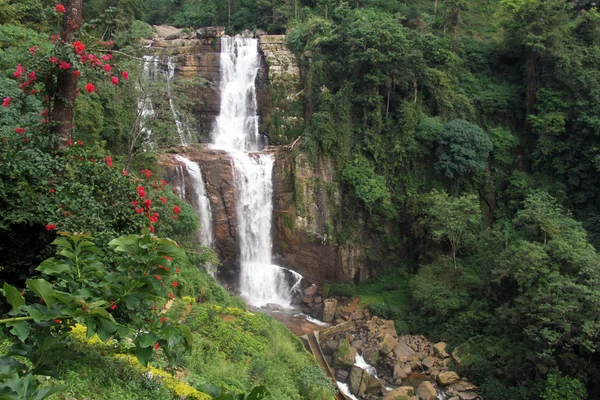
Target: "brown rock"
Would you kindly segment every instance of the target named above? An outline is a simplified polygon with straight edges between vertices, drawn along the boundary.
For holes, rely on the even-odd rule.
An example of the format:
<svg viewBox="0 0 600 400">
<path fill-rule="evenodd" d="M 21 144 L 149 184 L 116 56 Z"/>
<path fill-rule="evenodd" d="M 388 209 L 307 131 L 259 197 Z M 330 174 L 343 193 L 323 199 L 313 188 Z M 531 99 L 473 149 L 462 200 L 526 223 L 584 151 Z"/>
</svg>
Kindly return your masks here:
<svg viewBox="0 0 600 400">
<path fill-rule="evenodd" d="M 478 398 L 479 397 L 477 393 L 475 392 L 470 391 L 468 392 L 460 392 L 458 395 L 458 397 L 462 400 L 474 400 Z"/>
<path fill-rule="evenodd" d="M 414 393 L 414 389 L 411 387 L 400 387 L 384 395 L 383 400 L 410 400 L 411 397 Z"/>
<path fill-rule="evenodd" d="M 404 342 L 400 341 L 395 347 L 393 351 L 394 351 L 395 356 L 401 361 L 409 361 L 416 353 Z"/>
<path fill-rule="evenodd" d="M 437 379 L 438 383 L 444 386 L 448 386 L 448 385 L 456 383 L 460 381 L 460 377 L 454 372 L 453 371 L 449 371 L 447 372 L 441 372 L 437 377 Z"/>
<path fill-rule="evenodd" d="M 304 294 L 307 296 L 314 296 L 316 293 L 317 289 L 316 285 L 312 285 L 304 289 Z"/>
<path fill-rule="evenodd" d="M 449 386 L 449 390 L 456 392 L 474 391 L 478 390 L 476 386 L 469 382 L 464 380 L 460 380 L 459 382 L 452 384 Z"/>
<path fill-rule="evenodd" d="M 422 365 L 426 367 L 428 369 L 430 368 L 434 365 L 435 361 L 433 358 L 428 356 L 429 357 L 425 357 L 422 361 Z"/>
<path fill-rule="evenodd" d="M 336 312 L 337 304 L 337 300 L 335 299 L 326 299 L 324 302 L 323 317 L 323 321 L 329 323 L 333 321 Z"/>
<path fill-rule="evenodd" d="M 431 383 L 432 382 L 424 381 L 419 386 L 416 391 L 416 394 L 420 400 L 436 400 L 437 398 L 437 392 L 436 390 Z"/>
<path fill-rule="evenodd" d="M 443 358 L 447 358 L 451 356 L 446 352 L 447 344 L 444 342 L 439 342 L 433 346 L 434 350 L 438 357 Z"/>
<path fill-rule="evenodd" d="M 396 339 L 394 339 L 394 337 L 388 333 L 386 333 L 383 339 L 379 344 L 379 350 L 382 354 L 387 356 L 390 352 L 392 352 L 397 345 L 398 343 Z"/>
<path fill-rule="evenodd" d="M 393 372 L 393 379 L 395 380 L 400 379 L 404 379 L 408 376 L 407 375 L 404 371 L 401 365 L 397 363 L 397 364 L 394 365 Z"/>
</svg>

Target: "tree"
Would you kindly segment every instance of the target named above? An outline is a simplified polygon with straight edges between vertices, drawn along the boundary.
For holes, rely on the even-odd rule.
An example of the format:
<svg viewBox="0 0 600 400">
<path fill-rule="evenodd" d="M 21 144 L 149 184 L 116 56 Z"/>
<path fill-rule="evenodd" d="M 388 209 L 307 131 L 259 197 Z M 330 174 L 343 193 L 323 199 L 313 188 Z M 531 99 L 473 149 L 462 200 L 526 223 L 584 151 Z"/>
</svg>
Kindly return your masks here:
<svg viewBox="0 0 600 400">
<path fill-rule="evenodd" d="M 58 75 L 58 89 L 53 98 L 52 119 L 53 122 L 52 131 L 58 135 L 59 143 L 59 147 L 64 148 L 68 147 L 69 141 L 71 138 L 71 131 L 73 127 L 73 120 L 75 101 L 77 94 L 78 77 L 74 72 L 74 68 L 68 68 L 60 71 Z M 75 33 L 82 25 L 83 0 L 64 0 L 64 8 L 66 11 L 62 17 L 61 39 L 66 43 L 70 43 L 74 41 Z"/>
<path fill-rule="evenodd" d="M 458 268 L 456 257 L 458 252 L 465 247 L 466 244 L 474 239 L 476 232 L 481 228 L 481 212 L 476 195 L 466 195 L 458 197 L 451 197 L 446 192 L 434 190 L 426 195 L 426 213 L 427 215 L 425 223 L 429 231 L 430 236 L 434 241 L 445 243 L 449 246 L 455 270 Z"/>
<path fill-rule="evenodd" d="M 487 134 L 478 126 L 463 120 L 453 120 L 444 125 L 438 141 L 437 152 L 438 159 L 435 168 L 449 178 L 453 178 L 468 175 L 474 175 L 483 171 L 487 166 L 489 154 L 494 146 Z"/>
</svg>

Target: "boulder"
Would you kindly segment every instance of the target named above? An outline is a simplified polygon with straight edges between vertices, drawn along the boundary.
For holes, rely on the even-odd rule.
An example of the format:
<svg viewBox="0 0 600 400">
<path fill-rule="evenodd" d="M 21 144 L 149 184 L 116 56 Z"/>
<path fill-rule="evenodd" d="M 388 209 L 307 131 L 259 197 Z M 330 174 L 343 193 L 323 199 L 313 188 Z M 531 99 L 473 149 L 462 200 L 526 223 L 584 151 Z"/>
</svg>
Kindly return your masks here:
<svg viewBox="0 0 600 400">
<path fill-rule="evenodd" d="M 394 337 L 388 333 L 386 333 L 383 339 L 379 344 L 379 346 L 378 344 L 379 350 L 382 354 L 387 356 L 390 352 L 392 352 L 398 343 L 396 339 L 394 339 Z"/>
<path fill-rule="evenodd" d="M 443 358 L 447 358 L 451 356 L 446 352 L 447 344 L 444 342 L 439 342 L 433 346 L 434 350 L 438 357 Z"/>
<path fill-rule="evenodd" d="M 447 386 L 451 384 L 457 383 L 460 381 L 460 377 L 455 372 L 451 371 L 446 371 L 448 372 L 440 372 L 437 377 L 437 380 L 440 385 Z"/>
<path fill-rule="evenodd" d="M 304 294 L 307 296 L 313 296 L 315 295 L 317 290 L 317 286 L 313 284 L 313 285 L 310 286 L 304 289 Z"/>
<path fill-rule="evenodd" d="M 411 387 L 400 387 L 384 395 L 383 400 L 410 400 L 411 397 L 414 393 L 414 389 Z"/>
<path fill-rule="evenodd" d="M 428 369 L 430 368 L 434 365 L 435 361 L 433 358 L 428 356 L 429 357 L 425 357 L 422 361 L 422 365 L 426 367 Z"/>
<path fill-rule="evenodd" d="M 266 308 L 273 311 L 281 311 L 284 309 L 278 304 L 273 303 L 269 303 L 264 307 Z"/>
<path fill-rule="evenodd" d="M 477 387 L 471 383 L 467 381 L 463 380 L 461 380 L 458 382 L 450 385 L 448 389 L 456 393 L 461 392 L 472 391 L 476 391 Z"/>
<path fill-rule="evenodd" d="M 324 354 L 329 355 L 334 353 L 339 343 L 335 340 L 333 339 L 329 339 L 323 344 L 322 349 Z"/>
<path fill-rule="evenodd" d="M 394 351 L 395 356 L 397 357 L 399 361 L 409 361 L 416 354 L 405 342 L 401 341 L 395 346 Z"/>
<path fill-rule="evenodd" d="M 337 304 L 337 300 L 335 299 L 327 299 L 324 301 L 323 316 L 322 320 L 327 323 L 331 323 L 333 320 L 336 312 Z"/>
<path fill-rule="evenodd" d="M 343 383 L 346 383 L 347 379 L 348 379 L 349 373 L 347 370 L 341 369 L 337 369 L 335 375 L 336 381 Z"/>
<path fill-rule="evenodd" d="M 252 38 L 254 37 L 254 33 L 251 31 L 247 29 L 243 31 L 242 32 L 241 34 L 242 38 Z"/>
<path fill-rule="evenodd" d="M 413 372 L 412 369 L 411 365 L 409 363 L 405 363 L 402 367 L 403 371 L 407 376 L 411 374 Z"/>
<path fill-rule="evenodd" d="M 421 383 L 417 389 L 416 394 L 418 396 L 419 400 L 436 400 L 437 398 L 437 391 L 429 381 L 425 381 Z"/>
<path fill-rule="evenodd" d="M 354 340 L 351 342 L 351 346 L 359 350 L 361 349 L 363 342 L 362 340 Z"/>
<path fill-rule="evenodd" d="M 223 36 L 225 31 L 225 27 L 205 27 L 197 30 L 196 31 L 196 37 L 199 39 L 203 39 L 218 38 Z"/>
<path fill-rule="evenodd" d="M 339 343 L 334 353 L 333 360 L 333 367 L 348 367 L 354 364 L 357 352 L 355 348 L 351 347 L 346 339 L 342 339 Z"/>
<path fill-rule="evenodd" d="M 350 372 L 349 379 L 348 383 L 350 392 L 356 395 L 361 396 L 365 393 L 367 386 L 367 380 L 363 379 L 363 375 L 367 372 L 362 369 L 355 365 L 354 364 Z"/>
<path fill-rule="evenodd" d="M 322 303 L 322 298 L 321 296 L 317 296 L 314 300 L 314 302 L 318 304 Z"/>
<path fill-rule="evenodd" d="M 478 394 L 475 392 L 469 391 L 467 392 L 460 392 L 458 395 L 459 399 L 464 400 L 474 400 L 479 398 Z"/>
<path fill-rule="evenodd" d="M 258 38 L 261 38 L 259 37 L 267 35 L 269 34 L 265 31 L 261 29 L 256 29 L 254 33 L 254 36 Z"/>
<path fill-rule="evenodd" d="M 404 371 L 401 364 L 398 363 L 394 365 L 393 372 L 393 379 L 396 380 L 400 379 L 404 379 L 408 376 L 407 375 Z"/>
</svg>

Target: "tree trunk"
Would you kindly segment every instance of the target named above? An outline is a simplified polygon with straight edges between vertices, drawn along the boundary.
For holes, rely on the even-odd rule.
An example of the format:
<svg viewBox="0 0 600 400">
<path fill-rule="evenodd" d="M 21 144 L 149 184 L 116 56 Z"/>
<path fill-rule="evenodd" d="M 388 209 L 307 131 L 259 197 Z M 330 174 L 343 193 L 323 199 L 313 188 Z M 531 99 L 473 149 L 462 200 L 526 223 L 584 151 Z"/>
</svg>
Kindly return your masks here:
<svg viewBox="0 0 600 400">
<path fill-rule="evenodd" d="M 434 16 L 438 15 L 437 14 L 438 4 L 438 0 L 434 0 Z"/>
<path fill-rule="evenodd" d="M 228 27 L 232 26 L 231 25 L 231 0 L 228 0 Z"/>
<path fill-rule="evenodd" d="M 539 65 L 540 61 L 537 55 L 532 53 L 529 56 L 526 63 L 526 80 L 527 78 L 526 93 L 525 106 L 527 114 L 532 114 L 537 100 L 537 93 L 539 77 Z"/>
<path fill-rule="evenodd" d="M 65 148 L 69 146 L 71 137 L 71 132 L 73 125 L 74 108 L 77 91 L 78 79 L 74 74 L 73 68 L 66 70 L 60 70 L 58 77 L 58 85 L 57 92 L 53 95 L 52 124 L 51 131 L 59 136 L 59 148 Z M 66 43 L 72 43 L 77 29 L 81 28 L 82 21 L 82 16 L 83 0 L 64 0 L 63 4 L 66 10 L 62 17 L 61 39 Z"/>
</svg>

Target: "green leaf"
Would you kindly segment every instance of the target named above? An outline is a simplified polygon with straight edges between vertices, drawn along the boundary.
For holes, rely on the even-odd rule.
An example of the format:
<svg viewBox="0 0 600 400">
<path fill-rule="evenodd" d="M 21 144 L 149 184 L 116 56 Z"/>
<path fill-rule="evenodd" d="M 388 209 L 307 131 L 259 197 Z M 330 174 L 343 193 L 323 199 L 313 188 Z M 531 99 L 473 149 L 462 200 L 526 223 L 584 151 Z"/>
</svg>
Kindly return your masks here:
<svg viewBox="0 0 600 400">
<path fill-rule="evenodd" d="M 64 391 L 67 387 L 66 385 L 57 385 L 59 386 L 46 387 L 42 388 L 38 391 L 36 396 L 33 400 L 41 400 L 45 399 L 54 394 L 57 393 Z"/>
<path fill-rule="evenodd" d="M 55 295 L 56 299 L 60 301 L 65 304 L 69 304 L 72 300 L 72 297 L 70 293 L 68 293 L 60 291 L 55 291 Z"/>
<path fill-rule="evenodd" d="M 71 251 L 66 249 L 63 249 L 57 252 L 58 255 L 61 255 L 73 261 L 77 260 L 76 259 L 76 255 Z"/>
<path fill-rule="evenodd" d="M 112 334 L 116 332 L 118 328 L 117 324 L 107 319 L 102 318 L 98 320 L 98 329 L 97 333 L 100 339 L 105 342 L 109 340 Z"/>
<path fill-rule="evenodd" d="M 217 386 L 209 383 L 210 384 L 204 384 L 199 387 L 199 391 L 200 391 L 209 395 L 214 398 L 219 396 L 221 394 L 222 390 Z"/>
<path fill-rule="evenodd" d="M 129 334 L 129 328 L 126 326 L 119 326 L 117 333 L 120 338 L 126 338 Z"/>
<path fill-rule="evenodd" d="M 143 366 L 147 366 L 148 363 L 152 356 L 153 352 L 153 348 L 154 347 L 151 346 L 147 347 L 137 347 L 136 350 L 135 354 L 138 360 Z"/>
<path fill-rule="evenodd" d="M 53 245 L 54 245 L 69 249 L 69 250 L 73 250 L 73 248 L 71 244 L 68 240 L 62 238 L 58 238 L 51 243 Z"/>
<path fill-rule="evenodd" d="M 42 262 L 36 269 L 44 274 L 49 275 L 54 275 L 54 276 L 62 274 L 69 272 L 72 272 L 72 267 L 65 263 L 54 258 L 49 258 Z"/>
<path fill-rule="evenodd" d="M 5 325 L 8 327 L 12 327 L 11 331 L 10 331 L 13 335 L 17 336 L 20 341 L 24 343 L 25 339 L 29 336 L 30 328 L 30 326 L 28 322 L 24 321 L 19 321 L 17 322 L 10 322 Z"/>
<path fill-rule="evenodd" d="M 144 333 L 141 335 L 140 346 L 141 347 L 143 348 L 155 345 L 157 341 L 157 337 L 154 333 L 150 332 L 151 333 Z"/>
<path fill-rule="evenodd" d="M 105 319 L 112 321 L 114 321 L 114 319 L 112 315 L 105 309 L 100 307 L 96 308 L 95 308 L 90 311 L 91 314 L 100 316 Z"/>
<path fill-rule="evenodd" d="M 25 300 L 20 291 L 13 286 L 5 282 L 3 286 L 4 294 L 7 299 L 8 303 L 12 306 L 13 309 L 17 309 L 25 304 Z"/>
<path fill-rule="evenodd" d="M 234 397 L 234 395 L 230 393 L 224 393 L 220 395 L 219 396 L 214 398 L 213 400 L 236 400 Z"/>
<path fill-rule="evenodd" d="M 264 386 L 256 386 L 247 397 L 246 400 L 261 400 L 265 398 L 270 395 L 270 394 Z"/>
<path fill-rule="evenodd" d="M 182 333 L 185 338 L 187 347 L 190 348 L 193 346 L 194 338 L 189 327 L 185 325 L 179 323 L 178 327 L 179 329 Z"/>
<path fill-rule="evenodd" d="M 12 357 L 4 356 L 0 356 L 0 380 L 6 379 L 10 377 L 15 373 L 21 370 L 25 370 L 26 366 L 18 361 Z"/>
<path fill-rule="evenodd" d="M 44 301 L 49 309 L 55 301 L 55 291 L 50 283 L 43 279 L 28 279 L 26 282 L 27 287 L 44 300 Z"/>
</svg>

